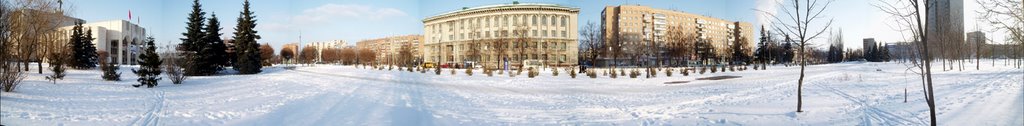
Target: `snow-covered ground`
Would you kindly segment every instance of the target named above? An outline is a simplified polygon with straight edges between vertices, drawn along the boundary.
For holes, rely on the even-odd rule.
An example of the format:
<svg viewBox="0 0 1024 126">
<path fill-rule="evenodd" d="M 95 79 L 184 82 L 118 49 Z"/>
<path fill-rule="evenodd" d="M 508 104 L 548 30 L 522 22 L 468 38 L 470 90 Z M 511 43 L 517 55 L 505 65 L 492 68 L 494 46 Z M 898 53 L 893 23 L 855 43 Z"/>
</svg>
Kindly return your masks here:
<svg viewBox="0 0 1024 126">
<path fill-rule="evenodd" d="M 286 70 L 279 67 L 265 68 L 263 73 L 255 75 L 229 75 L 189 78 L 184 84 L 174 85 L 164 78 L 156 88 L 135 88 L 128 85 L 136 83 L 129 67 L 122 67 L 122 82 L 101 81 L 99 70 L 70 70 L 66 79 L 53 84 L 45 80 L 42 74 L 31 73 L 15 92 L 0 92 L 0 124 L 7 125 L 404 125 L 695 125 L 926 125 L 929 119 L 918 76 L 904 71 L 907 67 L 894 63 L 863 63 L 859 62 L 808 66 L 804 88 L 804 112 L 796 113 L 796 90 L 799 67 L 772 66 L 767 70 L 682 75 L 677 71 L 669 78 L 661 71 L 656 78 L 636 79 L 621 76 L 615 80 L 604 76 L 592 79 L 582 74 L 572 80 L 565 71 L 554 77 L 548 69 L 535 78 L 528 78 L 525 74 L 513 77 L 504 74 L 488 77 L 478 70 L 470 77 L 459 69 L 453 77 L 449 69 L 436 76 L 432 71 L 425 73 L 401 71 L 373 70 L 343 66 L 324 65 L 299 67 L 295 70 Z M 974 70 L 974 65 L 963 71 L 943 71 L 936 66 L 934 78 L 940 125 L 1024 125 L 1024 70 L 1003 66 L 1000 60 L 994 67 L 984 61 L 980 70 Z M 695 80 L 699 78 L 726 75 L 741 78 L 718 80 Z M 665 84 L 665 82 L 690 81 L 687 83 Z M 905 91 L 910 92 L 905 103 Z"/>
</svg>

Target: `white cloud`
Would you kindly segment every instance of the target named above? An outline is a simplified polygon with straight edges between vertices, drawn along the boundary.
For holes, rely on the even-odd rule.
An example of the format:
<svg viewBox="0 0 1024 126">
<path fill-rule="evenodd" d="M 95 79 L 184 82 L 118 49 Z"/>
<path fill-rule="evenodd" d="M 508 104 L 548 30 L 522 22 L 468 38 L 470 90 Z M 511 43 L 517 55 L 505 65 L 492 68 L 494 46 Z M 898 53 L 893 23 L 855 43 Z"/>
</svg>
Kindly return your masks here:
<svg viewBox="0 0 1024 126">
<path fill-rule="evenodd" d="M 349 4 L 326 4 L 321 6 L 304 10 L 301 14 L 293 17 L 293 21 L 300 24 L 315 23 L 321 23 L 337 19 L 350 20 L 354 19 L 371 20 L 379 20 L 394 17 L 408 16 L 408 14 L 398 9 L 392 8 L 379 8 L 367 5 Z"/>
<path fill-rule="evenodd" d="M 757 0 L 756 3 L 756 8 L 758 11 L 756 12 L 758 16 L 756 17 L 759 23 L 763 25 L 765 25 L 769 24 L 775 20 L 771 17 L 767 15 L 765 15 L 765 12 L 766 12 L 773 15 L 777 13 L 777 11 L 778 5 L 783 1 L 779 0 Z"/>
</svg>

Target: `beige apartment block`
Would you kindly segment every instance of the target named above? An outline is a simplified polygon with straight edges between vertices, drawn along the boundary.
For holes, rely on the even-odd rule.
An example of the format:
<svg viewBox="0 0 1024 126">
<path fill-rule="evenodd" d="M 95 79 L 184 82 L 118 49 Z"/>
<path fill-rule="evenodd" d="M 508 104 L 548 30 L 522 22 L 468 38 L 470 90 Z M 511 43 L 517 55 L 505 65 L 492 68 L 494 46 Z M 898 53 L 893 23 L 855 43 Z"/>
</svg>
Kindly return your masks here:
<svg viewBox="0 0 1024 126">
<path fill-rule="evenodd" d="M 579 8 L 565 6 L 553 4 L 512 2 L 514 3 L 464 8 L 428 17 L 423 20 L 424 26 L 424 46 L 423 50 L 424 61 L 442 64 L 460 64 L 470 62 L 474 62 L 494 68 L 504 61 L 508 61 L 509 65 L 514 66 L 521 64 L 523 60 L 541 61 L 546 65 L 559 65 L 564 66 L 577 64 L 578 32 L 577 27 Z M 505 45 L 496 49 L 499 45 Z"/>
<path fill-rule="evenodd" d="M 377 53 L 377 62 L 384 64 L 402 64 L 398 61 L 421 61 L 422 57 L 421 49 L 423 48 L 422 39 L 423 41 L 423 35 L 403 35 L 401 36 L 396 36 L 366 40 L 362 40 L 356 43 L 357 49 L 369 49 Z M 399 53 L 403 47 L 407 46 L 412 54 L 413 59 L 400 59 Z"/>
<path fill-rule="evenodd" d="M 629 5 L 622 5 L 620 6 L 606 6 L 602 12 L 601 25 L 604 35 L 607 44 L 620 40 L 624 47 L 636 44 L 643 46 L 648 46 L 654 44 L 662 44 L 679 41 L 671 38 L 678 38 L 673 36 L 686 36 L 685 38 L 693 37 L 693 39 L 708 41 L 714 47 L 716 55 L 723 56 L 731 55 L 732 52 L 724 51 L 733 44 L 742 41 L 746 41 L 744 48 L 751 50 L 755 47 L 753 28 L 750 23 L 725 20 L 721 19 L 678 11 L 652 8 L 647 6 Z M 749 51 L 747 55 L 752 55 L 753 51 Z M 682 31 L 676 32 L 672 30 L 680 30 Z M 674 33 L 681 33 L 681 35 Z"/>
</svg>

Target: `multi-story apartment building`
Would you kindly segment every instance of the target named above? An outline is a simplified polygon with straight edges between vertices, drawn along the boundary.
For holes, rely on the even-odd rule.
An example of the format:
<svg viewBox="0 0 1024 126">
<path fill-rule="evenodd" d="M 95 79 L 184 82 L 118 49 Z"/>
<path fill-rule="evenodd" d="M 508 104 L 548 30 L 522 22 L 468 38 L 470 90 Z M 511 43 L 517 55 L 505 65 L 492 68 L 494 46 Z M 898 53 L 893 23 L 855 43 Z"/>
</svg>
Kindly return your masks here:
<svg viewBox="0 0 1024 126">
<path fill-rule="evenodd" d="M 520 65 L 524 60 L 539 61 L 545 65 L 577 65 L 578 36 L 577 23 L 580 8 L 552 4 L 532 3 L 514 3 L 464 8 L 428 17 L 423 20 L 424 26 L 424 47 L 422 51 L 424 58 L 424 62 L 435 62 L 441 64 L 460 64 L 468 62 L 477 62 L 491 68 L 494 68 L 505 62 L 512 66 Z"/>
<path fill-rule="evenodd" d="M 410 61 L 417 62 L 422 61 L 422 54 L 420 50 L 423 48 L 422 39 L 423 41 L 423 35 L 405 35 L 401 36 L 396 36 L 381 38 L 358 41 L 356 44 L 357 49 L 369 49 L 375 52 L 377 57 L 377 62 L 385 64 L 401 64 L 397 61 Z M 413 59 L 398 59 L 402 57 L 399 56 L 400 52 L 403 47 L 407 47 L 410 51 Z"/>
<path fill-rule="evenodd" d="M 635 5 L 622 5 L 620 6 L 606 6 L 601 13 L 601 26 L 605 42 L 610 44 L 619 43 L 619 47 L 625 47 L 624 52 L 631 52 L 628 47 L 650 47 L 650 50 L 658 50 L 656 45 L 663 45 L 689 38 L 709 43 L 713 48 L 713 53 L 719 56 L 729 56 L 733 52 L 726 52 L 727 48 L 731 48 L 734 43 L 745 42 L 741 47 L 747 50 L 753 50 L 755 45 L 752 24 L 745 22 L 731 21 L 678 11 L 652 8 L 651 7 Z M 663 52 L 651 51 L 654 53 L 641 53 L 647 57 L 652 58 L 658 55 L 665 55 L 670 52 Z M 754 51 L 746 51 L 747 55 L 752 55 Z M 652 60 L 644 60 L 647 62 L 657 62 Z M 611 60 L 610 58 L 602 58 L 604 59 Z"/>
<path fill-rule="evenodd" d="M 93 43 L 98 51 L 105 51 L 109 53 L 108 59 L 99 59 L 110 61 L 109 63 L 124 65 L 134 65 L 139 61 L 138 56 L 142 51 L 146 37 L 146 30 L 138 25 L 125 20 L 113 20 L 109 21 L 103 21 L 83 24 L 83 30 L 91 30 L 91 37 L 94 38 Z M 68 32 L 69 36 L 74 25 L 66 26 L 59 28 L 64 31 Z"/>
</svg>

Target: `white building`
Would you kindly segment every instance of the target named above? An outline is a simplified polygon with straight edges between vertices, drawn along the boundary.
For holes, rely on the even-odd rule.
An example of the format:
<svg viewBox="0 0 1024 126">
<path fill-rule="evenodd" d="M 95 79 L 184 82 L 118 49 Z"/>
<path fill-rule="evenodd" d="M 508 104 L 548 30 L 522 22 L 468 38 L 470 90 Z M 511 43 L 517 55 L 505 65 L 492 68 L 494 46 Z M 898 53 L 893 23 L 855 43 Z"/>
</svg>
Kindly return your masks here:
<svg viewBox="0 0 1024 126">
<path fill-rule="evenodd" d="M 330 40 L 328 41 L 324 41 L 307 43 L 302 46 L 305 47 L 312 47 L 316 49 L 317 53 L 317 57 L 314 61 L 318 62 L 322 62 L 322 55 L 324 50 L 327 49 L 340 49 L 349 45 L 343 40 Z"/>
<path fill-rule="evenodd" d="M 146 38 L 146 33 L 145 29 L 136 24 L 131 23 L 125 20 L 113 20 L 109 21 L 103 21 L 83 24 L 83 30 L 91 30 L 92 37 L 94 38 L 93 43 L 98 51 L 107 51 L 111 56 L 106 59 L 99 59 L 110 61 L 109 63 L 112 63 L 122 65 L 135 65 L 139 59 L 138 56 L 140 54 Z M 69 32 L 75 25 L 70 26 L 60 27 Z"/>
</svg>

